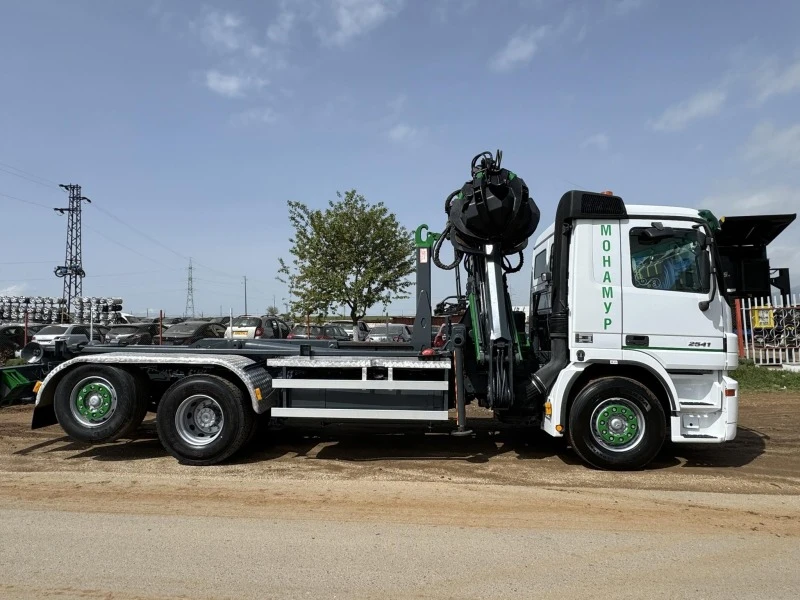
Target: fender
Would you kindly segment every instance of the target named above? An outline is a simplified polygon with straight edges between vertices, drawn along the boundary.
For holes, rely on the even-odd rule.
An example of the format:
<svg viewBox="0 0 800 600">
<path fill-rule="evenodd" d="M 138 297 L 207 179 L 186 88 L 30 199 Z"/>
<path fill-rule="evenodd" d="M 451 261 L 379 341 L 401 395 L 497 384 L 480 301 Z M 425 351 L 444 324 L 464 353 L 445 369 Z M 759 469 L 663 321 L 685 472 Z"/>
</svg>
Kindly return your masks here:
<svg viewBox="0 0 800 600">
<path fill-rule="evenodd" d="M 671 413 L 675 414 L 678 409 L 677 404 L 677 392 L 672 381 L 667 372 L 659 362 L 649 355 L 642 353 L 636 353 L 637 360 L 631 360 L 632 351 L 625 353 L 626 359 L 614 364 L 609 361 L 599 361 L 571 363 L 561 371 L 548 398 L 552 409 L 552 414 L 543 419 L 541 428 L 553 437 L 563 437 L 562 433 L 556 430 L 556 425 L 565 425 L 567 418 L 567 400 L 570 396 L 573 386 L 585 371 L 592 366 L 601 365 L 612 370 L 616 368 L 634 367 L 646 370 L 662 384 L 667 393 Z"/>
<path fill-rule="evenodd" d="M 52 408 L 55 390 L 59 382 L 70 368 L 83 364 L 130 365 L 166 365 L 203 367 L 210 366 L 221 368 L 231 373 L 243 384 L 249 395 L 254 413 L 259 414 L 266 412 L 271 406 L 270 398 L 272 394 L 272 379 L 263 366 L 250 358 L 234 355 L 213 355 L 195 356 L 175 354 L 168 355 L 152 353 L 115 353 L 99 355 L 80 356 L 61 363 L 48 373 L 37 392 L 32 428 L 38 428 L 56 423 Z"/>
</svg>

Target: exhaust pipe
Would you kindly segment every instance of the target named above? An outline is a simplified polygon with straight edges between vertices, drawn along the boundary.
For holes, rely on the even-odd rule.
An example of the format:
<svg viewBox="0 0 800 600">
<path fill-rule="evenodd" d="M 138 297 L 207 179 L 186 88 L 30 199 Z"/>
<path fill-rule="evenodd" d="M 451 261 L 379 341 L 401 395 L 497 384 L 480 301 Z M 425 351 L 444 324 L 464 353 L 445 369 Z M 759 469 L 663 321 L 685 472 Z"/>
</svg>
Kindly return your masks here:
<svg viewBox="0 0 800 600">
<path fill-rule="evenodd" d="M 605 193 L 578 191 L 573 190 L 563 195 L 557 207 L 554 226 L 555 237 L 553 249 L 552 310 L 550 318 L 551 360 L 530 378 L 540 396 L 546 396 L 552 388 L 559 374 L 569 364 L 569 351 L 567 342 L 569 323 L 568 289 L 570 240 L 573 228 L 572 222 L 577 219 L 597 219 L 618 220 L 628 217 L 622 198 Z"/>
</svg>

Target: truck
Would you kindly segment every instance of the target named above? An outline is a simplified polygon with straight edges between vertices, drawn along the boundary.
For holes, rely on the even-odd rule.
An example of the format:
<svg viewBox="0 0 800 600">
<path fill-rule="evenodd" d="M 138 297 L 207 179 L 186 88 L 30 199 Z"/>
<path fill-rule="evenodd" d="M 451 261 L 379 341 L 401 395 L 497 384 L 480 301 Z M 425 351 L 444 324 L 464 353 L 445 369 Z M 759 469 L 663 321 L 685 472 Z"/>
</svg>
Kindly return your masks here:
<svg viewBox="0 0 800 600">
<path fill-rule="evenodd" d="M 525 251 L 539 224 L 540 213 L 523 178 L 502 166 L 502 151 L 480 153 L 471 162 L 469 179 L 445 200 L 446 225 L 437 233 L 422 225 L 416 231 L 416 314 L 411 343 L 273 339 L 205 339 L 186 347 L 149 346 L 123 348 L 91 343 L 77 350 L 58 346 L 53 357 L 32 346 L 23 354 L 41 367 L 32 419 L 33 429 L 58 424 L 73 441 L 104 444 L 132 433 L 150 410 L 155 412 L 158 437 L 168 453 L 187 465 L 213 465 L 229 459 L 263 428 L 255 426 L 259 420 L 444 424 L 454 437 L 471 435 L 465 407 L 472 402 L 491 411 L 499 420 L 534 427 L 566 441 L 585 464 L 598 469 L 629 470 L 645 468 L 667 442 L 716 444 L 735 439 L 740 389 L 729 373 L 738 366 L 738 345 L 732 322 L 732 298 L 763 292 L 770 285 L 766 245 L 795 219 L 795 215 L 716 218 L 711 212 L 688 208 L 629 204 L 609 191 L 568 190 L 558 202 L 554 220 L 534 240 L 528 315 L 512 308 L 507 278 L 523 269 Z M 436 305 L 436 314 L 447 316 L 446 344 L 432 347 L 432 267 L 455 272 L 455 294 Z M 449 243 L 453 260 L 445 264 L 440 251 Z"/>
</svg>

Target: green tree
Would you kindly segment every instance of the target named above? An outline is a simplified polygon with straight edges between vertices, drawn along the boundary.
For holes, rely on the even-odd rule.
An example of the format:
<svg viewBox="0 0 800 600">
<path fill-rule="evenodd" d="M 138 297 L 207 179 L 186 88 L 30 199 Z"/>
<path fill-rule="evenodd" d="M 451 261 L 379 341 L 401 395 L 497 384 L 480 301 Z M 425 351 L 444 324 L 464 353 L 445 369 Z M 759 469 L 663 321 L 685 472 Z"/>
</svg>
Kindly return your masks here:
<svg viewBox="0 0 800 600">
<path fill-rule="evenodd" d="M 278 308 L 274 306 L 269 306 L 266 311 L 267 316 L 277 316 L 281 313 L 280 312 Z"/>
<path fill-rule="evenodd" d="M 414 242 L 411 234 L 382 203 L 372 205 L 354 189 L 343 194 L 337 192 L 338 201 L 330 201 L 326 210 L 312 209 L 300 202 L 289 201 L 289 218 L 295 231 L 290 250 L 292 256 L 291 263 L 280 259 L 279 280 L 287 284 L 293 298 L 292 310 L 303 315 L 336 313 L 335 307 L 343 305 L 349 308 L 351 318 L 354 323 L 365 315 L 367 310 L 375 304 L 408 297 L 407 292 L 412 283 L 407 277 L 415 270 Z"/>
</svg>

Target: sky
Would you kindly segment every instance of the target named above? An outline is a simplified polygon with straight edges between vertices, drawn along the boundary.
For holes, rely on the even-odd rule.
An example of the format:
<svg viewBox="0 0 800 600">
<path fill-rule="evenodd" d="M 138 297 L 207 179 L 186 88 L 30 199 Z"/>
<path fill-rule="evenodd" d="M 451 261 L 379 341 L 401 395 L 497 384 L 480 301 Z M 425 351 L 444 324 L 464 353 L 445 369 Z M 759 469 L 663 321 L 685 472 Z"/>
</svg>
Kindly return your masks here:
<svg viewBox="0 0 800 600">
<path fill-rule="evenodd" d="M 485 150 L 503 149 L 504 165 L 523 177 L 542 212 L 540 231 L 552 220 L 558 199 L 569 189 L 612 190 L 630 204 L 661 204 L 707 208 L 719 215 L 796 212 L 800 204 L 800 5 L 797 1 L 535 0 L 335 0 L 193 1 L 3 0 L 0 62 L 0 295 L 61 296 L 62 284 L 52 269 L 64 262 L 67 218 L 51 209 L 68 205 L 59 183 L 78 183 L 92 204 L 83 204 L 83 296 L 122 296 L 126 312 L 184 314 L 189 258 L 193 261 L 195 311 L 206 315 L 244 312 L 244 276 L 249 313 L 260 313 L 275 302 L 282 310 L 288 291 L 276 278 L 279 257 L 289 258 L 288 200 L 323 208 L 340 191 L 356 188 L 371 202 L 384 202 L 410 231 L 423 222 L 438 231 L 445 225 L 444 198 L 468 178 L 470 158 Z M 793 268 L 795 288 L 800 282 L 800 226 L 794 224 L 769 248 L 772 266 Z M 527 267 L 509 280 L 513 304 L 525 304 L 531 274 Z M 433 297 L 453 294 L 453 273 L 434 272 Z M 392 312 L 413 314 L 414 300 L 393 302 Z M 524 257 L 530 266 L 532 242 Z"/>
</svg>

